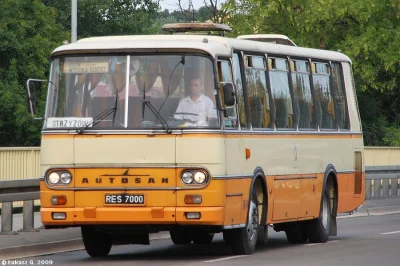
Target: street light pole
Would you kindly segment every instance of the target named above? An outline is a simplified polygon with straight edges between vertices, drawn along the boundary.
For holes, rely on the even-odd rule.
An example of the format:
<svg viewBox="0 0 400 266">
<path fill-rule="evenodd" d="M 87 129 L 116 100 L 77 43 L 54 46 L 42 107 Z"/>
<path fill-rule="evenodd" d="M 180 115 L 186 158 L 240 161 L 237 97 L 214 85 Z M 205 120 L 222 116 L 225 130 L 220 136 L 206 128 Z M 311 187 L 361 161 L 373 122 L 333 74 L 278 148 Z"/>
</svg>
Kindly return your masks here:
<svg viewBox="0 0 400 266">
<path fill-rule="evenodd" d="M 77 0 L 71 0 L 71 43 L 75 43 L 77 40 Z"/>
</svg>

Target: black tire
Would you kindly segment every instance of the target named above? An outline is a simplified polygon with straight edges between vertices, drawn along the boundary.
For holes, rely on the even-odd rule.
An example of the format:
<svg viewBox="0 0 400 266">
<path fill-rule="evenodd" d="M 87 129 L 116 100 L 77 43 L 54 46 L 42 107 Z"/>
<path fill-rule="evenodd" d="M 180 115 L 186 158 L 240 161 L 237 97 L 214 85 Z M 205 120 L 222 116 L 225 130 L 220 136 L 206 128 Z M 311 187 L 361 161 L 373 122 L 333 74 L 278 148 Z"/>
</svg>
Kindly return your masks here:
<svg viewBox="0 0 400 266">
<path fill-rule="evenodd" d="M 212 241 L 214 237 L 214 233 L 210 233 L 203 231 L 199 231 L 192 234 L 192 240 L 194 244 L 210 244 Z"/>
<path fill-rule="evenodd" d="M 88 254 L 92 257 L 104 257 L 108 255 L 111 249 L 112 245 L 112 240 L 111 236 L 99 231 L 93 226 L 82 226 L 81 228 L 81 232 L 85 249 Z"/>
<path fill-rule="evenodd" d="M 232 230 L 225 230 L 227 231 L 223 231 L 223 239 L 227 245 L 231 245 L 232 241 Z"/>
<path fill-rule="evenodd" d="M 236 229 L 232 229 L 232 236 L 231 245 L 233 253 L 237 255 L 248 255 L 253 253 L 255 249 L 257 241 L 258 235 L 258 228 L 259 224 L 258 213 L 258 203 L 257 198 L 253 190 L 251 200 L 249 207 L 248 216 L 248 222 L 246 227 Z"/>
<path fill-rule="evenodd" d="M 170 236 L 173 243 L 178 245 L 189 244 L 190 244 L 192 240 L 190 235 L 187 231 L 183 230 L 171 230 L 170 232 Z"/>
<path fill-rule="evenodd" d="M 302 244 L 307 242 L 307 228 L 302 224 L 298 222 L 295 222 L 294 224 L 285 231 L 287 239 L 291 244 Z"/>
<path fill-rule="evenodd" d="M 267 245 L 268 243 L 268 225 L 261 225 L 258 227 L 257 244 L 257 245 L 262 246 Z"/>
<path fill-rule="evenodd" d="M 308 227 L 307 234 L 308 240 L 309 238 L 310 243 L 326 243 L 329 238 L 330 227 L 331 229 L 332 218 L 330 198 L 328 193 L 325 189 L 321 201 L 320 213 L 319 218 L 310 221 Z"/>
</svg>

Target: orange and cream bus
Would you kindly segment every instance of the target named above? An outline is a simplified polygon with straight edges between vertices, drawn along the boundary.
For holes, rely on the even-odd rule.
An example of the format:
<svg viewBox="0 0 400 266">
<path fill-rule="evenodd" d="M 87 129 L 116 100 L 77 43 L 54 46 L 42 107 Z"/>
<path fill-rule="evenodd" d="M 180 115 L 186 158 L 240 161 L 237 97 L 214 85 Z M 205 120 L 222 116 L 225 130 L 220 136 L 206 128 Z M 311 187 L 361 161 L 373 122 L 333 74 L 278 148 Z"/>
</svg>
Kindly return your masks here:
<svg viewBox="0 0 400 266">
<path fill-rule="evenodd" d="M 169 33 L 164 35 L 93 37 L 59 47 L 53 51 L 41 142 L 41 221 L 46 228 L 80 227 L 86 252 L 91 256 L 107 256 L 113 244 L 149 244 L 149 233 L 168 231 L 174 244 L 210 244 L 215 233 L 221 233 L 234 254 L 252 254 L 257 244 L 267 244 L 269 226 L 286 233 L 289 243 L 320 243 L 337 234 L 336 217 L 340 214 L 351 214 L 364 204 L 363 137 L 352 72 L 352 61 L 345 55 L 338 52 L 298 47 L 289 38 L 279 35 L 251 35 L 228 38 L 222 34 L 230 29 L 227 25 L 190 23 L 163 26 Z M 29 108 L 35 116 L 37 94 L 34 80 L 28 80 Z M 198 30 L 211 31 L 218 34 L 200 34 Z"/>
</svg>

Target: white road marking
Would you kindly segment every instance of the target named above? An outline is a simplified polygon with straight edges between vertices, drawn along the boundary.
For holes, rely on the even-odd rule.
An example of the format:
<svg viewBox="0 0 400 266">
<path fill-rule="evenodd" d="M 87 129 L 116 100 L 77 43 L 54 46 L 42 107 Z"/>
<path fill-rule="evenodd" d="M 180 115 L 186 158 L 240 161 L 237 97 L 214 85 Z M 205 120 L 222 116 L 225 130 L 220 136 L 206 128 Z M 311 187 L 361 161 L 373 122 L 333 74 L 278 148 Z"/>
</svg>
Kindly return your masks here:
<svg viewBox="0 0 400 266">
<path fill-rule="evenodd" d="M 381 233 L 381 235 L 385 235 L 394 234 L 400 233 L 400 231 L 395 231 L 391 232 Z"/>
<path fill-rule="evenodd" d="M 323 244 L 321 243 L 312 243 L 310 244 L 306 244 L 302 245 L 308 247 L 309 246 L 313 246 Z M 338 240 L 335 240 L 331 241 L 326 242 L 328 243 L 335 243 L 340 241 Z"/>
<path fill-rule="evenodd" d="M 310 244 L 304 244 L 304 246 L 309 246 L 320 245 L 320 243 L 314 243 Z"/>
<path fill-rule="evenodd" d="M 326 242 L 328 243 L 335 243 L 340 241 L 338 240 L 335 240 L 331 241 Z"/>
<path fill-rule="evenodd" d="M 205 261 L 203 262 L 209 263 L 223 261 L 233 259 L 244 257 L 249 256 L 250 255 L 237 255 L 239 256 L 234 256 L 226 257 L 218 259 Z"/>
</svg>

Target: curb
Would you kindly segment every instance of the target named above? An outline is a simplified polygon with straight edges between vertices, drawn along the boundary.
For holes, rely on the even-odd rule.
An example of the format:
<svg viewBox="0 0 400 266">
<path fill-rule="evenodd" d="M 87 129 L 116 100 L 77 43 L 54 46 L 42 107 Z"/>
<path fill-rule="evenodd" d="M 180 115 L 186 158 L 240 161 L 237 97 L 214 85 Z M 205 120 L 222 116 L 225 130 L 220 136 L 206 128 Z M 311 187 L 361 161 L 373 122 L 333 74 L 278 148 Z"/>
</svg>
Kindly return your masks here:
<svg viewBox="0 0 400 266">
<path fill-rule="evenodd" d="M 64 252 L 68 252 L 72 251 L 83 250 L 84 248 L 83 242 L 82 238 L 73 239 L 57 241 L 18 246 L 0 249 L 0 260 L 7 260 L 24 258 L 29 257 L 46 255 Z M 150 240 L 158 240 L 170 238 L 169 232 L 162 232 L 160 233 L 154 233 L 149 236 Z"/>
<path fill-rule="evenodd" d="M 387 215 L 396 214 L 400 214 L 400 206 L 385 206 L 383 207 L 373 207 L 361 209 L 353 214 L 344 214 L 338 215 L 337 219 L 338 218 L 354 218 L 359 217 L 376 216 Z"/>
</svg>

